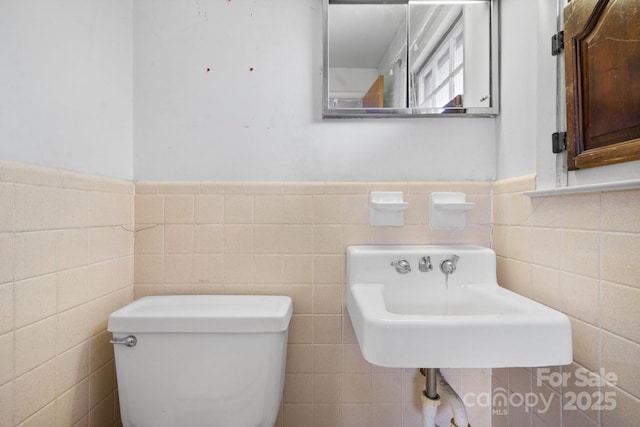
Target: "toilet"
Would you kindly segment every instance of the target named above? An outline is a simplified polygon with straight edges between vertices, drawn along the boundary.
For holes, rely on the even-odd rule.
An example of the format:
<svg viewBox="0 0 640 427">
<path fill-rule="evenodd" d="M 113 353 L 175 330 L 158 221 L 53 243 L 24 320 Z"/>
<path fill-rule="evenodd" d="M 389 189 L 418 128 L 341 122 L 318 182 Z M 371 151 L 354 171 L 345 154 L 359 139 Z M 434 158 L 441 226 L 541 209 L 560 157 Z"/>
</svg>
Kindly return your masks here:
<svg viewBox="0 0 640 427">
<path fill-rule="evenodd" d="M 279 411 L 283 391 L 289 321 L 292 313 L 292 301 L 288 296 L 191 295 L 187 296 L 157 296 L 143 297 L 109 315 L 108 329 L 113 335 L 116 369 L 122 424 L 128 427 L 273 427 Z"/>
</svg>

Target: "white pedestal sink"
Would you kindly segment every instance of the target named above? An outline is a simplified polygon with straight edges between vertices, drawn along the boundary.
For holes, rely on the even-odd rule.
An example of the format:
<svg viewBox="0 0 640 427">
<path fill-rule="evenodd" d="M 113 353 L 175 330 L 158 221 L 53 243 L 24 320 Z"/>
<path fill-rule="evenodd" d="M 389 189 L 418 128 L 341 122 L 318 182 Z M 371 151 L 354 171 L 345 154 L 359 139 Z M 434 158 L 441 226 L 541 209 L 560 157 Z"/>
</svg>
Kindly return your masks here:
<svg viewBox="0 0 640 427">
<path fill-rule="evenodd" d="M 366 360 L 373 364 L 388 367 L 421 368 L 476 368 L 548 366 L 569 364 L 572 360 L 572 344 L 570 323 L 568 317 L 557 311 L 500 287 L 496 280 L 496 254 L 490 249 L 469 245 L 413 246 L 352 246 L 347 249 L 347 309 L 362 352 Z M 439 267 L 443 261 L 452 259 L 453 255 L 459 256 L 455 271 L 447 277 Z M 419 269 L 420 260 L 428 257 L 433 268 L 430 272 L 423 259 L 423 268 Z M 412 271 L 400 272 L 406 264 L 396 264 L 402 260 L 406 260 Z"/>
</svg>

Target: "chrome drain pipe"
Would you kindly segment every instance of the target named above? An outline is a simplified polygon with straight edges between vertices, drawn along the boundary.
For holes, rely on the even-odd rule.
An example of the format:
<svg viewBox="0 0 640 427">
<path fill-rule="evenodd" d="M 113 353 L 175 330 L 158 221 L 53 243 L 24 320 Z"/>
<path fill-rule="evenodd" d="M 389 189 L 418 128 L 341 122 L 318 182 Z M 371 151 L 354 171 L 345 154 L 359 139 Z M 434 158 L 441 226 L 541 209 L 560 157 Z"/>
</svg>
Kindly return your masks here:
<svg viewBox="0 0 640 427">
<path fill-rule="evenodd" d="M 425 389 L 423 392 L 425 396 L 433 400 L 438 399 L 437 386 L 437 372 L 436 368 L 423 368 L 419 371 L 424 375 L 426 380 L 425 383 Z"/>
</svg>

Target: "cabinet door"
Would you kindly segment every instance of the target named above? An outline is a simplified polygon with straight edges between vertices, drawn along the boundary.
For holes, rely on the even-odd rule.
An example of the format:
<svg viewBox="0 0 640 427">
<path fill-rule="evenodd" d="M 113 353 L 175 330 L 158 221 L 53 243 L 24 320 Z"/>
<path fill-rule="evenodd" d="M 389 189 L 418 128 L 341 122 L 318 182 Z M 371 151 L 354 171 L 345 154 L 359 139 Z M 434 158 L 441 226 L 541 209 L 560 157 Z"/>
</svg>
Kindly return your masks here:
<svg viewBox="0 0 640 427">
<path fill-rule="evenodd" d="M 566 72 L 568 169 L 573 170 L 640 159 L 640 2 L 636 0 L 573 0 L 565 7 L 565 50 Z"/>
<path fill-rule="evenodd" d="M 363 108 L 384 108 L 384 76 L 380 75 L 372 85 L 367 92 L 363 98 Z"/>
</svg>

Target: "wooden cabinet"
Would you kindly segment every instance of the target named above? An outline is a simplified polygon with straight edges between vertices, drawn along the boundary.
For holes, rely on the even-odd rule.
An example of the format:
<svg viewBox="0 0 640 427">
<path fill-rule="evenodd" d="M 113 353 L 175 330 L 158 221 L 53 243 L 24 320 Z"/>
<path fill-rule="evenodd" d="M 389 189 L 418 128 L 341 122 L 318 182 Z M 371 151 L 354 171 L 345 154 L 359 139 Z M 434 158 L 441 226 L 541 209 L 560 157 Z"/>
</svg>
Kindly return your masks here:
<svg viewBox="0 0 640 427">
<path fill-rule="evenodd" d="M 572 0 L 565 9 L 565 39 L 568 169 L 573 170 L 640 159 L 640 0 Z"/>
</svg>

